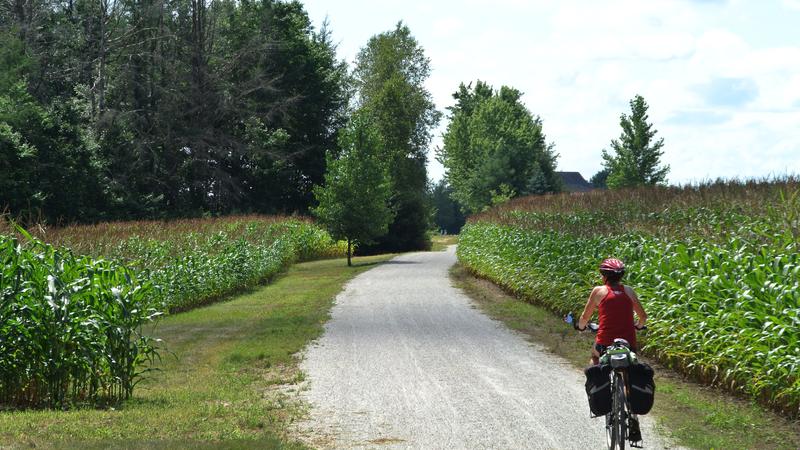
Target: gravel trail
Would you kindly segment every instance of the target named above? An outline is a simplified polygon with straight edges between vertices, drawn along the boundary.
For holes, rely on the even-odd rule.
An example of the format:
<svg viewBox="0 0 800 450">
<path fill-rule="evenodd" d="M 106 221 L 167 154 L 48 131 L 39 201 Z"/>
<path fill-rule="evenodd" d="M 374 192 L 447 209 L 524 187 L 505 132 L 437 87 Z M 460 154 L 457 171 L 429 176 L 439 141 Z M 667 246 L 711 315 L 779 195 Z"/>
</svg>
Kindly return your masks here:
<svg viewBox="0 0 800 450">
<path fill-rule="evenodd" d="M 364 273 L 351 281 L 337 299 L 323 337 L 309 347 L 301 366 L 309 381 L 301 395 L 311 406 L 310 419 L 300 425 L 300 433 L 310 445 L 320 448 L 514 449 L 519 448 L 563 449 L 600 449 L 606 445 L 601 419 L 590 419 L 583 384 L 583 374 L 559 358 L 525 341 L 523 337 L 476 310 L 466 295 L 451 286 L 447 271 L 455 261 L 455 245 L 445 252 L 405 254 Z M 646 448 L 669 448 L 658 437 L 647 416 L 642 423 Z"/>
</svg>

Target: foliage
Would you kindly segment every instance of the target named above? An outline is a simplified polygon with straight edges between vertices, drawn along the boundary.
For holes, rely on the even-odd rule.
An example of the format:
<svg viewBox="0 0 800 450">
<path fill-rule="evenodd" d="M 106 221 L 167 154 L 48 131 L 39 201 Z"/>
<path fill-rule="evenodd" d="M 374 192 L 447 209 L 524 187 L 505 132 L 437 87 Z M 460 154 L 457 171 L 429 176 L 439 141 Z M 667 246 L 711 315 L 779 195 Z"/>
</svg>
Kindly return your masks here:
<svg viewBox="0 0 800 450">
<path fill-rule="evenodd" d="M 98 208 L 103 208 L 102 165 L 98 163 L 98 153 L 91 134 L 83 127 L 79 104 L 55 101 L 48 106 L 41 105 L 29 92 L 29 84 L 25 78 L 13 79 L 29 69 L 30 62 L 24 53 L 23 45 L 13 33 L 0 33 L 0 41 L 4 46 L 1 57 L 10 64 L 0 66 L 0 209 L 8 208 L 15 213 L 46 211 L 54 218 L 68 217 L 72 215 L 96 217 Z"/>
<path fill-rule="evenodd" d="M 154 301 L 152 284 L 141 279 L 131 270 L 111 261 L 76 256 L 68 250 L 60 250 L 28 236 L 24 241 L 0 234 L 0 259 L 3 263 L 0 275 L 0 404 L 13 406 L 63 408 L 75 403 L 117 402 L 129 398 L 145 370 L 140 366 L 158 357 L 154 340 L 142 334 L 142 328 L 160 315 L 159 304 Z"/>
<path fill-rule="evenodd" d="M 115 222 L 48 229 L 44 228 L 34 229 L 33 234 L 49 243 L 97 258 L 105 258 L 122 262 L 135 271 L 140 279 L 152 282 L 155 291 L 151 294 L 163 308 L 173 311 L 184 310 L 216 300 L 244 288 L 251 287 L 272 277 L 295 261 L 344 256 L 346 248 L 333 240 L 323 229 L 307 220 L 277 216 L 231 216 L 217 219 L 188 219 L 166 222 L 151 221 Z"/>
<path fill-rule="evenodd" d="M 394 30 L 373 36 L 358 54 L 354 74 L 358 109 L 372 118 L 382 141 L 381 158 L 388 164 L 392 188 L 392 207 L 396 214 L 387 234 L 380 238 L 371 251 L 402 251 L 428 248 L 430 244 L 427 234 L 431 210 L 427 197 L 427 148 L 431 139 L 431 129 L 439 123 L 440 115 L 435 109 L 431 95 L 423 85 L 430 74 L 430 62 L 423 49 L 404 24 L 398 23 Z"/>
<path fill-rule="evenodd" d="M 629 268 L 628 281 L 636 287 L 652 320 L 644 350 L 702 380 L 748 394 L 796 417 L 800 411 L 800 362 L 796 351 L 800 343 L 800 296 L 795 290 L 800 281 L 797 216 L 800 212 L 800 186 L 792 179 L 772 182 L 722 183 L 682 188 L 651 188 L 611 193 L 591 193 L 543 199 L 522 199 L 472 219 L 461 233 L 458 257 L 468 268 L 527 299 L 542 304 L 559 313 L 580 310 L 592 286 L 598 282 L 597 262 L 611 255 L 622 258 Z"/>
<path fill-rule="evenodd" d="M 614 153 L 603 150 L 602 156 L 604 161 L 604 165 L 608 172 L 606 183 L 609 188 L 635 187 L 642 185 L 656 185 L 664 182 L 670 166 L 660 166 L 660 159 L 663 154 L 662 148 L 664 143 L 663 138 L 653 141 L 657 131 L 652 128 L 652 124 L 648 123 L 647 104 L 642 96 L 638 95 L 630 101 L 631 111 L 630 117 L 624 114 L 620 115 L 620 124 L 623 130 L 619 138 L 611 141 L 611 147 Z"/>
<path fill-rule="evenodd" d="M 459 204 L 452 198 L 453 191 L 444 178 L 434 185 L 431 194 L 434 207 L 436 212 L 434 222 L 436 224 L 437 230 L 444 231 L 449 234 L 459 234 L 461 227 L 465 224 L 466 220 Z"/>
<path fill-rule="evenodd" d="M 438 152 L 438 159 L 444 165 L 448 181 L 452 187 L 454 198 L 462 205 L 466 212 L 479 212 L 493 204 L 493 196 L 499 199 L 523 195 L 556 192 L 560 190 L 560 180 L 555 171 L 556 156 L 551 146 L 546 143 L 539 117 L 534 117 L 520 101 L 522 92 L 504 85 L 497 91 L 483 81 L 478 81 L 474 86 L 461 84 L 454 96 L 457 105 L 449 108 L 451 121 L 444 136 L 444 147 Z"/>
<path fill-rule="evenodd" d="M 150 448 L 157 445 L 172 448 L 214 448 L 307 450 L 308 446 L 296 441 L 292 429 L 308 410 L 296 394 L 285 388 L 303 381 L 298 353 L 322 334 L 336 295 L 348 280 L 390 258 L 381 256 L 367 259 L 365 264 L 349 268 L 336 261 L 317 261 L 294 265 L 279 280 L 227 301 L 163 318 L 154 333 L 164 341 L 161 352 L 164 356 L 137 388 L 133 398 L 120 407 L 84 409 L 66 414 L 60 411 L 0 411 L 0 447 L 73 448 Z"/>
<path fill-rule="evenodd" d="M 340 158 L 328 160 L 328 171 L 325 176 L 325 185 L 315 188 L 314 192 L 320 205 L 312 211 L 327 227 L 335 239 L 346 239 L 348 248 L 347 255 L 349 267 L 351 263 L 352 244 L 369 243 L 377 237 L 385 235 L 393 218 L 393 211 L 388 207 L 391 193 L 386 165 L 380 160 L 379 153 L 381 142 L 367 115 L 357 114 L 353 118 L 349 127 L 343 131 L 340 140 Z"/>
<path fill-rule="evenodd" d="M 294 261 L 343 255 L 345 249 L 318 226 L 300 219 L 251 216 L 212 220 L 200 219 L 171 222 L 125 222 L 52 229 L 38 228 L 33 234 L 51 242 L 46 243 L 4 222 L 0 228 L 0 259 L 3 263 L 0 281 L 0 405 L 63 408 L 75 403 L 115 402 L 128 398 L 144 371 L 143 365 L 157 356 L 152 339 L 142 334 L 142 326 L 167 310 L 180 311 L 210 302 L 273 277 Z M 80 251 L 87 256 L 73 256 Z"/>
<path fill-rule="evenodd" d="M 9 206 L 14 216 L 66 223 L 116 219 L 174 217 L 207 213 L 306 211 L 312 202 L 311 186 L 321 182 L 325 167 L 325 152 L 334 148 L 348 100 L 346 64 L 336 60 L 335 48 L 327 28 L 315 31 L 301 3 L 272 0 L 238 2 L 230 0 L 154 2 L 150 0 L 134 2 L 74 0 L 64 4 L 56 2 L 24 2 L 13 8 L 0 8 L 0 53 L 0 178 L 13 171 L 13 177 L 0 180 L 0 210 Z"/>
<path fill-rule="evenodd" d="M 609 169 L 605 168 L 599 171 L 592 176 L 589 180 L 593 187 L 603 189 L 607 188 L 607 181 L 609 173 Z"/>
</svg>

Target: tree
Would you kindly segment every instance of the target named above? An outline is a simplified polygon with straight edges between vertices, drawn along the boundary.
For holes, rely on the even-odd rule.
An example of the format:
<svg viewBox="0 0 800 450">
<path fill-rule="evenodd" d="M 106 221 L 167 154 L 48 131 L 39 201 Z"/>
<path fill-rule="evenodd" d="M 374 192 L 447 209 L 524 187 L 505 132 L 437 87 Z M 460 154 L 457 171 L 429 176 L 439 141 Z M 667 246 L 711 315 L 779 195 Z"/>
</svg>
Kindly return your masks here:
<svg viewBox="0 0 800 450">
<path fill-rule="evenodd" d="M 499 201 L 521 195 L 538 194 L 560 191 L 561 187 L 560 179 L 555 172 L 556 155 L 551 144 L 547 144 L 539 116 L 535 118 L 520 100 L 522 93 L 515 89 L 505 86 L 496 91 L 486 83 L 479 81 L 474 86 L 461 84 L 454 96 L 456 104 L 449 108 L 451 121 L 444 136 L 444 146 L 438 152 L 437 157 L 445 167 L 447 179 L 453 190 L 453 196 L 463 207 L 466 212 L 478 212 Z"/>
<path fill-rule="evenodd" d="M 431 194 L 433 203 L 435 210 L 435 218 L 434 220 L 438 230 L 443 230 L 450 234 L 458 234 L 465 223 L 466 219 L 459 204 L 452 198 L 453 191 L 444 178 L 434 185 Z"/>
<path fill-rule="evenodd" d="M 101 174 L 104 163 L 89 132 L 83 125 L 79 106 L 75 102 L 55 101 L 43 106 L 31 93 L 24 73 L 29 62 L 23 53 L 22 40 L 13 34 L 0 32 L 0 57 L 9 64 L 0 66 L 0 211 L 9 208 L 12 213 L 25 219 L 45 219 L 54 222 L 79 217 L 88 222 L 103 218 L 101 211 L 105 205 Z"/>
<path fill-rule="evenodd" d="M 630 101 L 631 113 L 629 117 L 623 113 L 620 118 L 622 132 L 619 138 L 611 141 L 611 146 L 613 154 L 604 149 L 602 155 L 605 167 L 608 171 L 607 186 L 611 188 L 633 187 L 643 185 L 654 185 L 663 183 L 669 170 L 669 166 L 660 166 L 660 159 L 663 154 L 662 148 L 664 144 L 663 138 L 654 140 L 657 130 L 653 129 L 652 124 L 648 123 L 647 104 L 642 96 L 637 95 Z"/>
<path fill-rule="evenodd" d="M 605 168 L 599 171 L 592 176 L 589 181 L 594 188 L 603 189 L 607 188 L 607 180 L 609 173 L 609 169 Z"/>
<path fill-rule="evenodd" d="M 306 213 L 314 201 L 311 187 L 323 181 L 327 152 L 336 149 L 338 132 L 345 123 L 350 94 L 347 65 L 336 58 L 335 46 L 326 27 L 315 31 L 300 2 L 273 0 L 71 0 L 62 2 L 9 0 L 0 2 L 0 112 L 0 165 L 12 164 L 14 170 L 0 171 L 0 211 L 10 207 L 12 214 L 85 222 L 106 219 L 158 218 L 239 212 Z M 21 113 L 29 114 L 32 121 L 27 126 Z M 28 167 L 38 167 L 42 175 L 35 175 Z"/>
<path fill-rule="evenodd" d="M 314 187 L 314 193 L 319 205 L 311 210 L 328 229 L 333 237 L 347 240 L 347 264 L 351 266 L 351 257 L 353 245 L 369 243 L 375 238 L 385 234 L 394 215 L 389 205 L 391 190 L 385 164 L 381 161 L 380 152 L 382 143 L 379 135 L 366 114 L 356 114 L 340 137 L 340 155 L 337 160 L 328 155 L 328 170 L 324 177 L 326 185 Z"/>
<path fill-rule="evenodd" d="M 430 244 L 427 232 L 431 211 L 427 196 L 427 149 L 431 139 L 431 129 L 440 121 L 440 113 L 436 111 L 430 94 L 423 85 L 430 73 L 430 63 L 422 48 L 405 25 L 399 22 L 394 30 L 373 36 L 358 54 L 354 74 L 358 109 L 371 117 L 382 140 L 381 157 L 388 164 L 391 179 L 393 208 L 397 213 L 386 235 L 380 238 L 372 251 L 401 251 L 427 248 Z"/>
</svg>

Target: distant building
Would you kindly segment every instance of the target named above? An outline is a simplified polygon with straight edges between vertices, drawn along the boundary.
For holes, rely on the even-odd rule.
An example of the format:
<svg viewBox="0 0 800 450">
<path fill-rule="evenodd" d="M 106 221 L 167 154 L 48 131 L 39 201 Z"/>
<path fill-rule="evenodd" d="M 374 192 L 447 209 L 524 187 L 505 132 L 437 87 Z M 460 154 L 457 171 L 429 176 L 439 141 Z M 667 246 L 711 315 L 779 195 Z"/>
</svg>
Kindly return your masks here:
<svg viewBox="0 0 800 450">
<path fill-rule="evenodd" d="M 579 172 L 556 172 L 561 178 L 566 192 L 586 192 L 594 189 L 593 185 L 586 180 L 584 178 Z"/>
</svg>

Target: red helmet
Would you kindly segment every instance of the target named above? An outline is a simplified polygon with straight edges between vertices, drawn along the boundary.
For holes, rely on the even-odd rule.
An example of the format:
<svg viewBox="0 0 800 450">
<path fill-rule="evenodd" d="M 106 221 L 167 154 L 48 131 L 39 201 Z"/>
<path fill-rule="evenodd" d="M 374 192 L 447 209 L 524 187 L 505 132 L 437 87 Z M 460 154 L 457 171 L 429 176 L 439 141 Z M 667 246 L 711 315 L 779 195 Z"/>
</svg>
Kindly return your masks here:
<svg viewBox="0 0 800 450">
<path fill-rule="evenodd" d="M 624 263 L 620 260 L 615 258 L 608 258 L 601 263 L 599 267 L 600 272 L 604 272 L 623 273 L 625 272 L 625 267 Z"/>
</svg>

